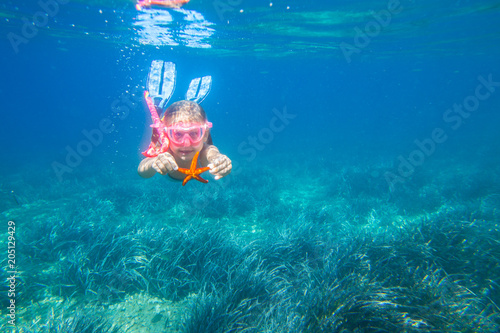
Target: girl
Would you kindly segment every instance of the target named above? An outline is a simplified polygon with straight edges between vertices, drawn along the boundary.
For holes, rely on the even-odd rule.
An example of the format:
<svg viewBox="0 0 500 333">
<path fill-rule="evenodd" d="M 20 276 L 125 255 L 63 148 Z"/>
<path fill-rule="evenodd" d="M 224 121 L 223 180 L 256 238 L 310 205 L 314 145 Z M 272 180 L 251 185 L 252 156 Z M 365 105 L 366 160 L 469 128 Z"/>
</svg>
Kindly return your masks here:
<svg viewBox="0 0 500 333">
<path fill-rule="evenodd" d="M 150 178 L 156 173 L 167 175 L 172 179 L 183 180 L 187 175 L 177 171 L 179 167 L 189 169 L 194 156 L 199 152 L 199 159 L 201 166 L 210 168 L 210 173 L 214 175 L 217 180 L 229 174 L 232 168 L 231 160 L 225 155 L 221 154 L 217 148 L 213 145 L 210 133 L 211 123 L 207 121 L 206 113 L 200 105 L 194 102 L 185 100 L 174 103 L 167 108 L 161 121 L 167 136 L 169 143 L 167 151 L 156 156 L 143 159 L 138 168 L 139 175 L 145 178 Z M 152 143 L 149 148 L 160 145 L 159 138 L 158 129 L 153 129 Z"/>
</svg>

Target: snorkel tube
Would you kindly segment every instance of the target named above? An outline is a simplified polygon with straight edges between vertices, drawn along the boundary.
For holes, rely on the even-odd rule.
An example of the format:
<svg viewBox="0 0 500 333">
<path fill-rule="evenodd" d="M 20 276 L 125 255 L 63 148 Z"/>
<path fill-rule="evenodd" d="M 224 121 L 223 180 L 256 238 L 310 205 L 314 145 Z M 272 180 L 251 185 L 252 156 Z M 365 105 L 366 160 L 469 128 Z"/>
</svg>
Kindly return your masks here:
<svg viewBox="0 0 500 333">
<path fill-rule="evenodd" d="M 160 119 L 155 106 L 151 98 L 148 91 L 144 91 L 144 96 L 150 112 L 153 123 L 151 126 L 154 132 L 155 127 L 159 136 L 159 142 L 161 146 L 159 146 L 155 143 L 151 142 L 147 150 L 141 153 L 147 157 L 155 157 L 167 151 L 169 147 L 169 141 L 165 132 L 164 127 Z"/>
</svg>

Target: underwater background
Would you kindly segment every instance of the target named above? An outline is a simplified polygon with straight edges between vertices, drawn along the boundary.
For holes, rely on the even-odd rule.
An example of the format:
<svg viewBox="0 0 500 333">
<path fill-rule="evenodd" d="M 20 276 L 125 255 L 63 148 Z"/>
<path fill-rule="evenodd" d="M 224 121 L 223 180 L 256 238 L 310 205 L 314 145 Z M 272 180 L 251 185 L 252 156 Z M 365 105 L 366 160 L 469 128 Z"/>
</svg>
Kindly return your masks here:
<svg viewBox="0 0 500 333">
<path fill-rule="evenodd" d="M 500 5 L 499 1 L 426 0 L 314 1 L 193 0 L 177 10 L 157 8 L 137 10 L 133 1 L 30 0 L 24 2 L 5 0 L 0 3 L 1 111 L 0 149 L 1 272 L 1 332 L 500 332 Z M 142 96 L 152 60 L 172 61 L 177 65 L 177 85 L 171 102 L 183 99 L 191 78 L 212 75 L 212 90 L 202 104 L 211 122 L 214 144 L 234 161 L 232 174 L 218 181 L 208 176 L 209 184 L 190 181 L 185 187 L 157 175 L 150 179 L 138 177 L 137 168 L 151 135 L 150 116 Z"/>
</svg>

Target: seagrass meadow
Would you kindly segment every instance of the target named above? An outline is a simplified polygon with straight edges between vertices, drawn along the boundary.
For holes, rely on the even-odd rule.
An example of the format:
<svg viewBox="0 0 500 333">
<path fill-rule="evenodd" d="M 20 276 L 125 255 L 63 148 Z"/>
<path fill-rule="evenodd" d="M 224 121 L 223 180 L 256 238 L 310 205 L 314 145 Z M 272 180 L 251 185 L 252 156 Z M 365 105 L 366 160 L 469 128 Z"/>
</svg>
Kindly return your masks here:
<svg viewBox="0 0 500 333">
<path fill-rule="evenodd" d="M 20 195 L 4 194 L 4 217 L 16 222 L 18 270 L 17 305 L 18 326 L 22 332 L 282 332 L 374 332 L 385 331 L 418 332 L 497 332 L 499 325 L 499 216 L 498 173 L 485 179 L 470 167 L 454 166 L 430 168 L 431 173 L 440 172 L 438 179 L 422 172 L 418 184 L 403 184 L 391 193 L 385 180 L 372 176 L 382 168 L 324 161 L 316 176 L 298 176 L 295 168 L 287 168 L 275 178 L 272 169 L 250 168 L 223 186 L 212 187 L 209 194 L 203 190 L 204 183 L 190 187 L 153 186 L 141 179 L 125 180 L 111 172 L 91 181 L 39 185 L 44 191 L 28 188 L 31 197 Z M 192 198 L 204 194 L 207 207 L 194 210 Z M 449 182 L 446 175 L 454 175 L 459 167 L 466 182 Z M 4 292 L 2 303 L 9 302 Z"/>
<path fill-rule="evenodd" d="M 1 102 L 0 139 L 0 332 L 17 333 L 227 333 L 382 333 L 500 333 L 500 30 L 498 1 L 364 0 L 312 1 L 191 0 L 179 8 L 165 8 L 165 1 L 138 9 L 132 0 L 48 0 L 25 2 L 6 0 L 0 4 L 0 92 Z M 232 173 L 218 180 L 205 171 L 206 184 L 193 179 L 184 186 L 166 176 L 140 177 L 137 169 L 150 142 L 152 121 L 144 90 L 163 103 L 158 110 L 183 99 L 197 100 L 206 112 L 213 144 L 232 161 Z"/>
</svg>

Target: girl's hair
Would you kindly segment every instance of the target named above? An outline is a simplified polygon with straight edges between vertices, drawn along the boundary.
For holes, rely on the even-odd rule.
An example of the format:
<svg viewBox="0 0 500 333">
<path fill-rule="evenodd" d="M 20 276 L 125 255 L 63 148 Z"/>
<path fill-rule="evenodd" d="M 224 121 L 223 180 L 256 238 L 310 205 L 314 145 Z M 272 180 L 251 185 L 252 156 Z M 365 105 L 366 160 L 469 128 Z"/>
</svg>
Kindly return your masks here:
<svg viewBox="0 0 500 333">
<path fill-rule="evenodd" d="M 174 103 L 169 106 L 165 111 L 162 117 L 162 121 L 166 124 L 171 124 L 179 122 L 191 123 L 192 122 L 204 123 L 208 120 L 205 112 L 203 108 L 198 104 L 194 102 L 186 100 L 182 100 Z M 208 132 L 207 144 L 212 145 L 213 143 L 210 131 L 207 128 Z M 158 134 L 153 131 L 152 141 L 158 137 Z"/>
<path fill-rule="evenodd" d="M 168 107 L 165 111 L 163 116 L 163 120 L 165 124 L 170 124 L 180 122 L 195 122 L 204 123 L 208 120 L 205 112 L 203 108 L 198 104 L 194 102 L 186 100 L 182 100 L 174 103 Z"/>
</svg>

